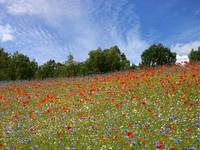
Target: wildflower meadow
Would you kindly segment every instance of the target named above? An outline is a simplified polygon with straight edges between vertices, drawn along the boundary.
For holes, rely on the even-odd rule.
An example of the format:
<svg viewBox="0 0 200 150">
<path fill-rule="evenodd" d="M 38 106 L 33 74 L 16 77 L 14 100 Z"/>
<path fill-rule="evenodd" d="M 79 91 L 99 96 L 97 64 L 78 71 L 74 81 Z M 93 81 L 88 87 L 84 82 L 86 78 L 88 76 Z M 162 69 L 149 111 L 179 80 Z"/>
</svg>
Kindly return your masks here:
<svg viewBox="0 0 200 150">
<path fill-rule="evenodd" d="M 188 150 L 196 150 L 200 149 L 200 109 L 199 105 L 200 101 L 200 62 L 192 64 L 187 64 L 183 66 L 174 65 L 170 67 L 164 66 L 139 70 L 132 70 L 121 72 L 82 77 L 39 80 L 25 81 L 19 81 L 4 83 L 0 83 L 0 149 L 8 149 L 15 150 L 19 149 L 30 150 L 50 149 L 89 150 L 127 150 L 131 149 L 148 150 L 154 150 L 158 149 L 169 150 L 177 150 L 181 149 Z"/>
</svg>

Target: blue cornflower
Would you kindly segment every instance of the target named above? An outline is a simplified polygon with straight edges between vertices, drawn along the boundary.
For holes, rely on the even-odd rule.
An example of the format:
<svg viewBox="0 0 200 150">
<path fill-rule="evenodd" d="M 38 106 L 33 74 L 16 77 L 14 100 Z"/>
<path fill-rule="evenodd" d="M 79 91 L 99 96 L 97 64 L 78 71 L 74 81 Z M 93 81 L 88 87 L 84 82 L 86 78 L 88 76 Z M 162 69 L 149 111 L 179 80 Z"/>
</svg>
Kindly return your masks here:
<svg viewBox="0 0 200 150">
<path fill-rule="evenodd" d="M 197 138 L 196 141 L 199 142 L 200 142 L 200 138 Z"/>
<path fill-rule="evenodd" d="M 169 116 L 168 120 L 171 121 L 173 120 L 173 116 Z"/>
<path fill-rule="evenodd" d="M 194 147 L 192 147 L 188 150 L 196 150 L 196 148 Z"/>
<path fill-rule="evenodd" d="M 72 144 L 71 150 L 75 150 L 74 144 Z"/>
<path fill-rule="evenodd" d="M 181 139 L 180 141 L 180 138 L 176 138 L 175 141 L 176 144 L 180 143 Z"/>
<path fill-rule="evenodd" d="M 128 131 L 128 129 L 123 130 L 127 133 Z"/>
<path fill-rule="evenodd" d="M 27 142 L 31 142 L 32 140 L 31 136 L 30 138 L 27 138 Z"/>
<path fill-rule="evenodd" d="M 199 123 L 195 123 L 194 126 L 196 127 L 200 127 L 200 124 Z"/>
<path fill-rule="evenodd" d="M 127 136 L 123 137 L 127 140 L 130 140 L 129 136 Z"/>
<path fill-rule="evenodd" d="M 138 143 L 134 141 L 131 142 L 132 145 L 136 145 Z"/>
<path fill-rule="evenodd" d="M 199 120 L 200 118 L 200 113 L 197 113 L 196 116 Z"/>
<path fill-rule="evenodd" d="M 30 147 L 29 150 L 33 150 L 33 147 Z"/>
</svg>

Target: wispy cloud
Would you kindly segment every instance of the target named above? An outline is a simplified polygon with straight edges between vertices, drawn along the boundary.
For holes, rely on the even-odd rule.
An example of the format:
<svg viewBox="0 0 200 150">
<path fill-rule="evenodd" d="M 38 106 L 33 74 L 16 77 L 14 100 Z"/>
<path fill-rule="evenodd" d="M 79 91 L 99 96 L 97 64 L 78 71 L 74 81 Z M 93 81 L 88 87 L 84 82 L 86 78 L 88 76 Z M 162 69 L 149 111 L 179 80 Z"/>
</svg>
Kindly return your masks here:
<svg viewBox="0 0 200 150">
<path fill-rule="evenodd" d="M 189 61 L 188 55 L 191 51 L 193 48 L 194 50 L 198 49 L 198 48 L 200 45 L 200 41 L 191 41 L 193 42 L 182 43 L 178 43 L 174 45 L 171 47 L 172 51 L 177 53 L 177 58 L 176 56 L 177 62 L 175 63 L 180 63 L 184 61 Z"/>
<path fill-rule="evenodd" d="M 199 16 L 200 16 L 200 9 L 198 9 L 194 11 L 194 15 Z"/>
<path fill-rule="evenodd" d="M 189 29 L 182 32 L 178 35 L 176 35 L 177 40 L 185 41 L 185 40 L 189 41 L 193 41 L 200 40 L 200 26 L 196 25 L 193 27 L 192 27 Z"/>
<path fill-rule="evenodd" d="M 11 26 L 7 24 L 8 25 L 0 25 L 0 41 L 2 42 L 13 41 L 14 39 L 13 33 L 14 31 L 11 27 Z"/>
<path fill-rule="evenodd" d="M 131 63 L 140 64 L 138 63 L 142 60 L 140 60 L 140 57 L 143 51 L 150 46 L 150 43 L 149 43 L 141 38 L 140 34 L 140 30 L 139 30 L 136 25 L 132 30 L 131 32 L 130 30 L 127 36 L 127 43 L 124 43 L 124 42 L 120 44 L 122 48 L 123 49 L 124 49 L 127 55 L 127 59 L 128 58 L 133 62 Z"/>
<path fill-rule="evenodd" d="M 83 14 L 81 14 L 80 5 L 80 0 L 58 0 L 60 1 L 54 0 L 16 0 L 2 0 L 0 3 L 4 4 L 6 6 L 7 10 L 8 13 L 12 15 L 36 15 L 45 19 L 52 23 L 54 23 L 60 19 L 66 18 L 70 19 L 74 19 L 79 17 Z"/>
<path fill-rule="evenodd" d="M 173 46 L 172 47 L 172 51 L 177 52 L 178 55 L 183 56 L 188 55 L 192 49 L 197 49 L 200 45 L 200 41 L 192 41 L 194 42 L 182 43 L 178 43 Z"/>
<path fill-rule="evenodd" d="M 192 48 L 199 46 L 200 36 L 200 32 L 199 23 L 197 15 L 199 15 L 199 8 L 195 7 L 187 1 L 173 0 L 168 1 L 162 6 L 165 6 L 155 11 L 151 11 L 155 6 L 164 3 L 162 2 L 146 2 L 130 0 L 78 0 L 0 0 L 0 22 L 1 28 L 0 41 L 2 46 L 13 51 L 18 50 L 35 59 L 41 64 L 51 58 L 60 61 L 64 61 L 69 52 L 73 54 L 76 60 L 85 60 L 88 56 L 88 52 L 99 47 L 103 48 L 107 48 L 117 44 L 121 49 L 133 63 L 139 63 L 141 53 L 152 43 L 165 42 L 162 44 L 166 44 L 181 56 L 186 56 Z M 175 8 L 179 5 L 181 7 L 171 13 L 172 7 Z M 163 19 L 165 14 L 170 14 Z M 4 41 L 10 41 L 9 44 Z M 177 17 L 177 21 L 173 19 Z M 184 6 L 187 4 L 188 8 Z"/>
<path fill-rule="evenodd" d="M 90 0 L 83 1 L 79 0 L 28 0 L 1 0 L 0 3 L 4 5 L 8 13 L 15 21 L 11 20 L 16 29 L 15 35 L 18 40 L 13 43 L 13 47 L 20 49 L 26 54 L 30 56 L 34 56 L 39 62 L 43 62 L 50 58 L 55 59 L 59 61 L 63 61 L 70 50 L 77 60 L 83 60 L 87 57 L 88 51 L 99 47 L 106 48 L 114 45 L 118 45 L 131 61 L 138 63 L 139 57 L 142 51 L 149 45 L 148 42 L 141 38 L 140 31 L 140 24 L 139 19 L 135 11 L 135 5 L 133 0 L 119 0 L 118 2 L 110 0 L 105 1 L 103 0 L 96 1 Z"/>
<path fill-rule="evenodd" d="M 94 4 L 93 3 L 91 7 L 89 4 L 89 8 L 94 8 L 91 13 L 92 13 L 92 17 L 90 18 L 94 18 L 94 22 L 91 23 L 91 27 L 92 26 L 99 28 L 94 31 L 96 32 L 98 36 L 96 40 L 98 44 L 105 46 L 103 47 L 108 47 L 114 45 L 118 45 L 131 61 L 135 63 L 139 63 L 140 54 L 141 54 L 143 50 L 149 46 L 149 43 L 143 39 L 141 37 L 140 23 L 139 18 L 136 12 L 135 5 L 134 1 L 128 0 L 121 0 L 117 3 L 114 1 L 109 0 L 107 1 L 100 1 Z"/>
</svg>

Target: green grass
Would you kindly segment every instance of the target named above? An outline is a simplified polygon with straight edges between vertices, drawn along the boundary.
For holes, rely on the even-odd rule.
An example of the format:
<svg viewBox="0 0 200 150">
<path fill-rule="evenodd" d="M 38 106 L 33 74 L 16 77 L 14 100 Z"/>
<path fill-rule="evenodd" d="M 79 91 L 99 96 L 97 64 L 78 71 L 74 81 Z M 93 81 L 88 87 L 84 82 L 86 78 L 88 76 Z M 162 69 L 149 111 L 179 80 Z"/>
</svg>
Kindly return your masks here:
<svg viewBox="0 0 200 150">
<path fill-rule="evenodd" d="M 116 150 L 131 149 L 167 149 L 174 148 L 179 149 L 196 147 L 196 149 L 200 148 L 200 109 L 199 105 L 200 99 L 200 64 L 196 63 L 185 67 L 174 66 L 169 68 L 165 67 L 161 67 L 157 68 L 104 75 L 98 75 L 94 77 L 86 77 L 70 79 L 61 79 L 38 81 L 11 82 L 0 87 L 0 149 L 64 149 L 93 149 L 112 149 Z"/>
</svg>

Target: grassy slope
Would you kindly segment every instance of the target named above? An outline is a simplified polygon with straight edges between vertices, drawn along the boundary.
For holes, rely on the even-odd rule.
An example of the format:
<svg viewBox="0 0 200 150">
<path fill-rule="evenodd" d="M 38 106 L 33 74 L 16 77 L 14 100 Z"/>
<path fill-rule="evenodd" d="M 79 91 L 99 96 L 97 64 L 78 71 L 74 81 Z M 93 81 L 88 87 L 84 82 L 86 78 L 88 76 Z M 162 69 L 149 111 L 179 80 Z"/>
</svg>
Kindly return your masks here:
<svg viewBox="0 0 200 150">
<path fill-rule="evenodd" d="M 138 149 L 152 149 L 161 148 L 168 149 L 173 147 L 178 149 L 186 147 L 200 147 L 200 142 L 197 141 L 200 136 L 200 113 L 199 109 L 200 95 L 200 62 L 186 67 L 173 67 L 169 68 L 163 67 L 158 68 L 105 75 L 98 75 L 94 77 L 88 77 L 72 79 L 63 79 L 39 81 L 34 81 L 19 83 L 15 82 L 0 86 L 0 149 L 8 149 L 12 148 L 21 149 L 27 149 L 31 148 L 38 149 L 72 149 L 73 145 L 77 149 Z"/>
</svg>

